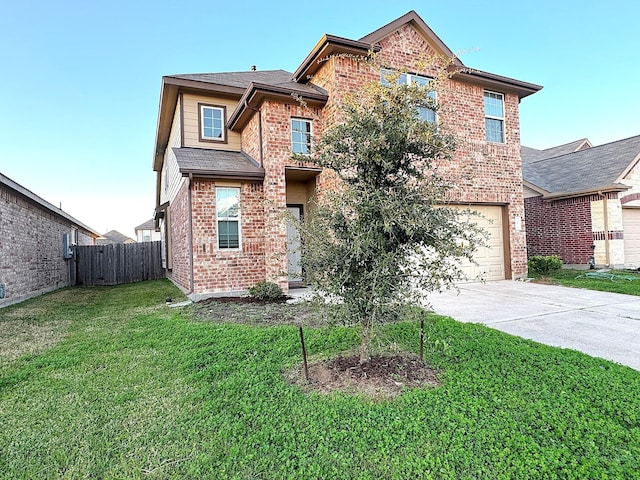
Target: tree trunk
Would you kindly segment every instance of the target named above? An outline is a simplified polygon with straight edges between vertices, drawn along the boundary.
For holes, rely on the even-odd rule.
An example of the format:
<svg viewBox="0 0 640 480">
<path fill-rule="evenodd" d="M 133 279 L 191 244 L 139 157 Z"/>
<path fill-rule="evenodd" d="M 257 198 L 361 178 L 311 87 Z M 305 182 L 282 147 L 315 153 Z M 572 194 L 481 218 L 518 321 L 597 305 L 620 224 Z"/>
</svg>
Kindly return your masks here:
<svg viewBox="0 0 640 480">
<path fill-rule="evenodd" d="M 371 334 L 371 324 L 368 322 L 363 322 L 362 327 L 361 342 L 359 351 L 360 353 L 360 365 L 367 364 L 370 358 L 369 349 L 369 345 Z"/>
</svg>

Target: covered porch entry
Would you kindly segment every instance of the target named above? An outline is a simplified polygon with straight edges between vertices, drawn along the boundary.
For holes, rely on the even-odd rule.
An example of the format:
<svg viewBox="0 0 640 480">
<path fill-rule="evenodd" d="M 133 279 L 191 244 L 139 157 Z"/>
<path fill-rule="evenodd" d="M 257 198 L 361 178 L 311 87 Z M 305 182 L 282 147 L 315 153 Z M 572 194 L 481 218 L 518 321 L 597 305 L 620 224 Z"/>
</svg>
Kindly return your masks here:
<svg viewBox="0 0 640 480">
<path fill-rule="evenodd" d="M 308 214 L 310 202 L 316 191 L 316 177 L 321 173 L 321 169 L 317 168 L 295 167 L 285 167 L 286 193 L 286 204 L 289 214 L 293 216 L 296 220 L 303 221 Z M 305 286 L 304 273 L 301 263 L 301 242 L 300 235 L 296 226 L 293 222 L 288 222 L 287 227 L 287 268 L 289 284 L 289 288 L 297 288 Z"/>
</svg>

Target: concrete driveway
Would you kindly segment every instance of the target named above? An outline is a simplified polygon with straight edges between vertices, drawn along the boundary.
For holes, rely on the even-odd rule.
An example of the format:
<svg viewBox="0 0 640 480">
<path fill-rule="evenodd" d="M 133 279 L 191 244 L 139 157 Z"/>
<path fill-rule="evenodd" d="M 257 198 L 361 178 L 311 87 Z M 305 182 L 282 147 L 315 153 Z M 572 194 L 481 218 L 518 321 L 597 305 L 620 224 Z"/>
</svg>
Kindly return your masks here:
<svg viewBox="0 0 640 480">
<path fill-rule="evenodd" d="M 482 284 L 459 284 L 460 292 L 450 291 L 430 295 L 429 300 L 436 313 L 449 316 L 459 321 L 481 323 L 498 330 L 549 345 L 574 349 L 596 357 L 601 357 L 640 370 L 640 296 L 634 296 L 555 286 L 513 281 L 501 281 Z"/>
</svg>

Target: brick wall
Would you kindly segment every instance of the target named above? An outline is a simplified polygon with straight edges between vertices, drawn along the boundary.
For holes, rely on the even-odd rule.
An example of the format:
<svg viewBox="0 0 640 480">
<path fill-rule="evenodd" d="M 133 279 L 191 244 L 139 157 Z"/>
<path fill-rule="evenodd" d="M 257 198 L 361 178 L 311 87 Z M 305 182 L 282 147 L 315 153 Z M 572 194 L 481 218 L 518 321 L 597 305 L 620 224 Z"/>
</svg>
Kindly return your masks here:
<svg viewBox="0 0 640 480">
<path fill-rule="evenodd" d="M 590 258 L 593 254 L 594 237 L 592 231 L 591 206 L 591 200 L 589 196 L 581 197 L 549 202 L 542 200 L 542 197 L 532 197 L 525 200 L 527 227 L 527 247 L 529 255 L 559 255 L 565 264 L 588 264 Z"/>
<path fill-rule="evenodd" d="M 451 182 L 453 187 L 447 200 L 453 203 L 470 204 L 488 203 L 506 206 L 509 236 L 508 243 L 510 250 L 509 264 L 513 278 L 524 277 L 527 271 L 526 237 L 524 225 L 525 212 L 522 191 L 518 97 L 503 91 L 505 108 L 505 144 L 496 144 L 485 142 L 484 87 L 458 81 L 454 78 L 445 81 L 438 87 L 437 98 L 442 107 L 438 114 L 439 128 L 452 132 L 458 140 L 458 148 L 453 158 L 436 164 L 439 174 Z M 330 99 L 322 113 L 328 124 L 339 119 L 339 107 L 346 93 L 359 89 L 367 82 L 379 82 L 379 71 L 351 58 L 336 57 L 327 60 L 314 77 L 313 82 L 328 91 Z M 382 64 L 391 68 L 405 68 L 414 73 L 434 78 L 438 74 L 439 66 L 427 57 L 435 53 L 423 37 L 408 24 L 379 42 L 382 48 L 378 56 Z M 318 181 L 320 187 L 333 186 L 335 178 L 323 174 Z M 515 224 L 518 217 L 522 220 L 522 227 L 516 231 Z"/>
<path fill-rule="evenodd" d="M 189 244 L 190 240 L 189 205 L 188 197 L 189 181 L 184 181 L 181 186 L 169 208 L 169 226 L 171 238 L 170 248 L 171 264 L 172 268 L 167 270 L 167 277 L 185 292 L 190 293 L 191 287 L 191 268 L 190 249 Z"/>
<path fill-rule="evenodd" d="M 312 120 L 312 132 L 315 137 L 321 136 L 323 127 L 322 113 L 319 109 L 305 107 L 296 103 L 290 104 L 285 104 L 273 101 L 267 101 L 262 105 L 264 166 L 265 172 L 264 185 L 264 195 L 267 200 L 265 207 L 265 275 L 268 280 L 277 282 L 283 290 L 288 291 L 288 277 L 282 272 L 287 272 L 288 268 L 287 255 L 287 235 L 286 226 L 282 216 L 286 209 L 286 175 L 285 166 L 296 167 L 306 165 L 293 162 L 291 158 L 291 117 L 305 118 Z"/>
<path fill-rule="evenodd" d="M 71 233 L 72 226 L 71 222 L 17 193 L 4 185 L 0 185 L 0 283 L 4 291 L 4 298 L 0 298 L 0 306 L 11 304 L 68 285 L 69 273 L 69 261 L 63 258 L 63 235 Z M 93 237 L 87 232 L 79 229 L 77 240 L 79 245 L 94 244 Z"/>
<path fill-rule="evenodd" d="M 265 272 L 265 215 L 264 217 L 265 205 L 262 185 L 258 183 L 216 183 L 216 181 L 195 179 L 192 188 L 194 283 L 194 293 L 216 293 L 228 291 L 243 291 L 268 277 Z M 218 245 L 216 213 L 216 186 L 240 186 L 241 230 L 241 250 L 219 250 Z"/>
</svg>

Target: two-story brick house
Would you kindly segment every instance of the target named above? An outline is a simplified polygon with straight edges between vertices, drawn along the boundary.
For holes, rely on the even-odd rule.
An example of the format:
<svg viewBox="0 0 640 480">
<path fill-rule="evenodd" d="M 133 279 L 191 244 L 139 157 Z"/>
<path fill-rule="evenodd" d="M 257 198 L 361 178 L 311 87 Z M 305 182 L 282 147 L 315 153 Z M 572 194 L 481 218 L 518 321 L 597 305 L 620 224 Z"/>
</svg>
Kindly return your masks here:
<svg viewBox="0 0 640 480">
<path fill-rule="evenodd" d="M 412 11 L 357 41 L 325 34 L 293 74 L 282 70 L 176 75 L 163 77 L 153 167 L 157 174 L 157 218 L 165 240 L 168 277 L 192 296 L 243 291 L 260 280 L 276 281 L 284 288 L 300 280 L 295 272 L 287 276 L 296 254 L 286 250 L 294 237 L 279 213 L 286 208 L 297 216 L 306 215 L 307 203 L 314 193 L 333 186 L 333 176 L 307 164 L 292 162 L 292 152 L 309 153 L 313 138 L 321 135 L 324 126 L 337 122 L 344 95 L 370 82 L 380 81 L 382 72 L 356 59 L 375 50 L 384 69 L 406 69 L 405 81 L 424 81 L 436 75 L 436 70 L 420 61 L 427 57 L 454 58 L 453 54 L 416 13 Z M 483 221 L 490 234 L 490 245 L 477 253 L 478 266 L 466 266 L 471 279 L 479 274 L 488 279 L 518 278 L 527 275 L 518 106 L 521 99 L 539 90 L 540 86 L 465 67 L 457 58 L 449 68 L 452 75 L 436 100 L 447 107 L 439 110 L 437 120 L 457 133 L 461 143 L 452 162 L 437 167 L 455 183 L 449 199 L 452 205 L 470 206 L 491 220 Z"/>
</svg>

